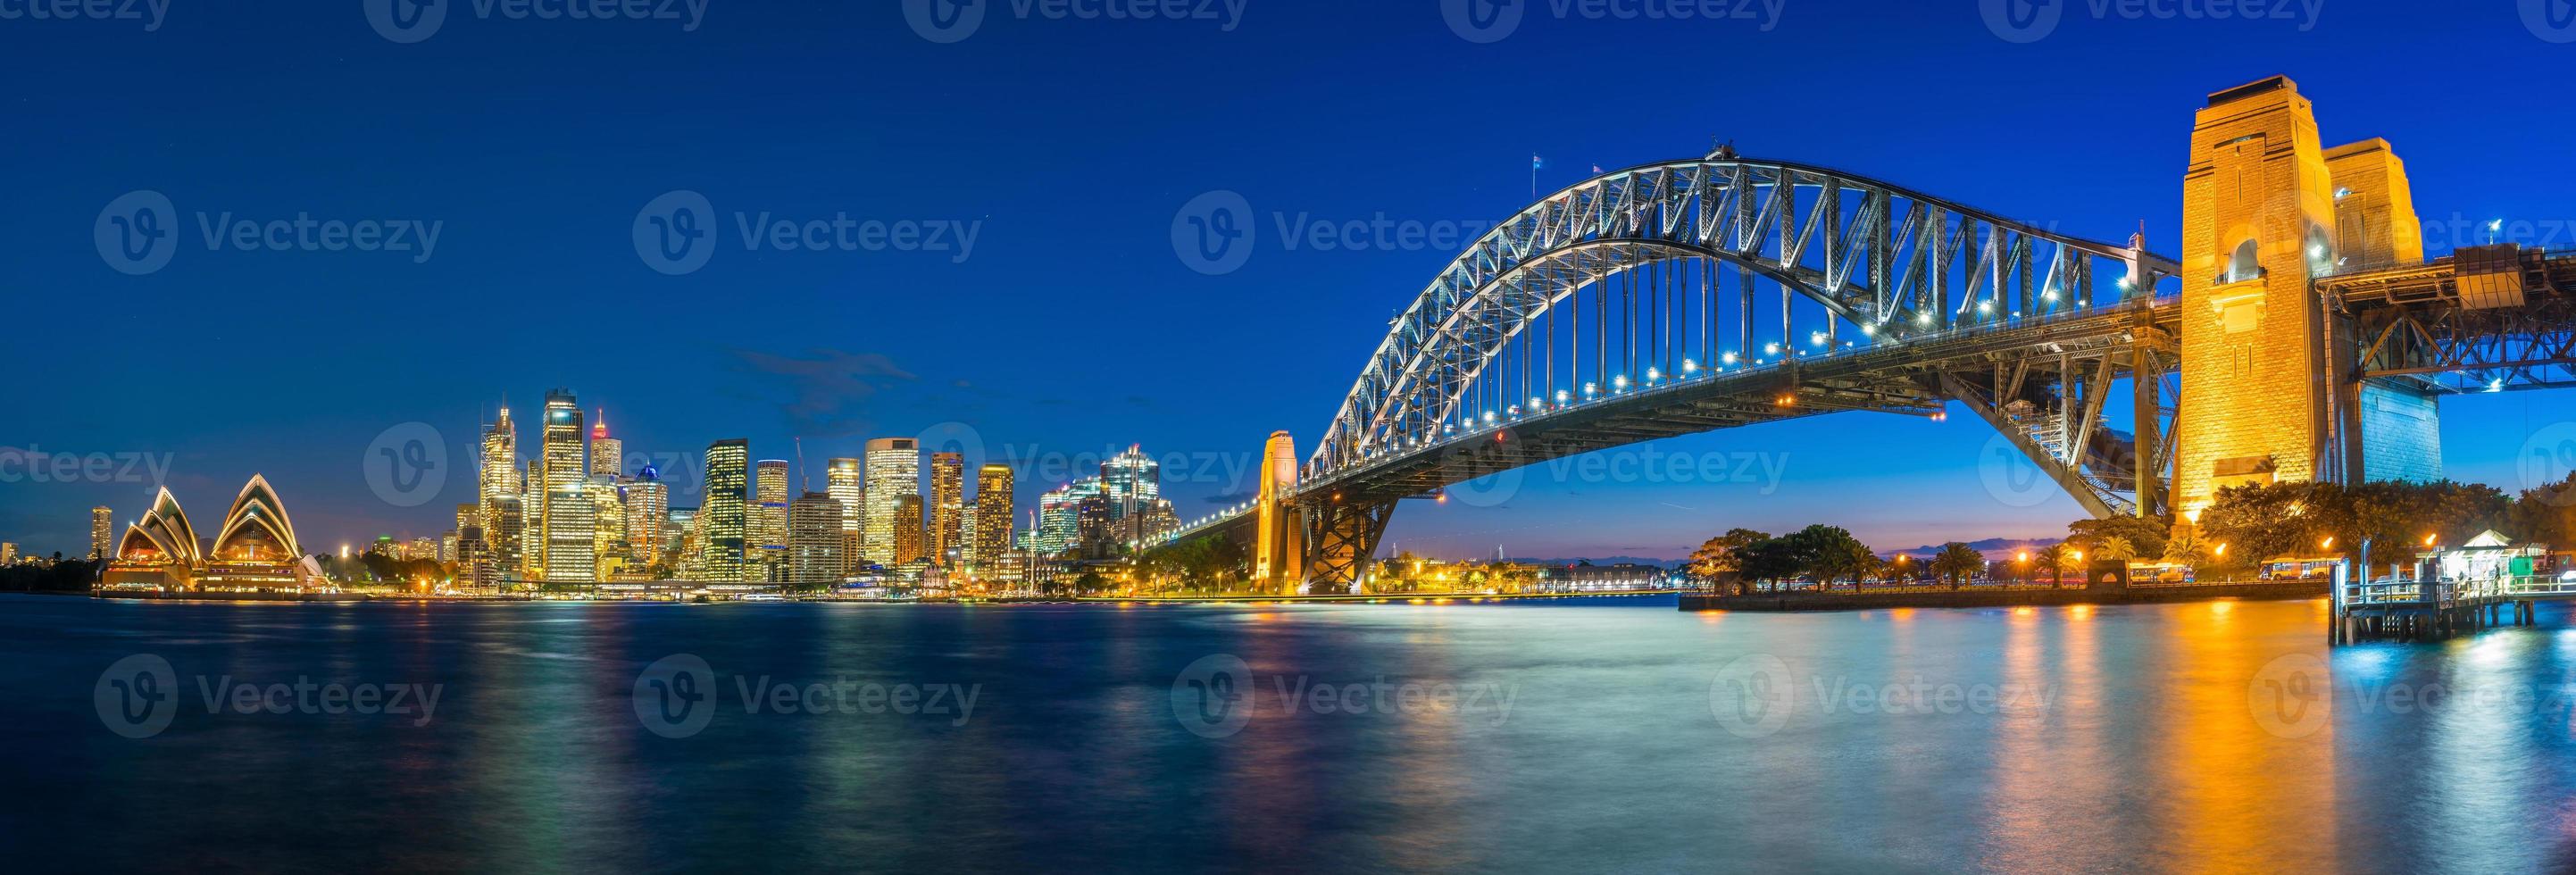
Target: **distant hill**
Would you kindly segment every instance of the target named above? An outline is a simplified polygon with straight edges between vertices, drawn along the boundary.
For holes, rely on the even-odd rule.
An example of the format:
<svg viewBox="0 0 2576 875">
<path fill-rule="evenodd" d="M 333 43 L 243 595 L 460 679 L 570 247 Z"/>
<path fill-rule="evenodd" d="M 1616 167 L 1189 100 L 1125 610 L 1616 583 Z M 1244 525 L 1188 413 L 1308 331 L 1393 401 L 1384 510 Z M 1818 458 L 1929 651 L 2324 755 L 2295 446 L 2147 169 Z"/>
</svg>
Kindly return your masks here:
<svg viewBox="0 0 2576 875">
<path fill-rule="evenodd" d="M 1586 562 L 1599 566 L 1614 565 L 1628 563 L 1669 567 L 1678 564 L 1678 560 L 1628 556 L 1607 557 L 1535 558 L 1510 558 L 1508 562 L 1536 565 L 1573 565 Z"/>
<path fill-rule="evenodd" d="M 1992 557 L 1998 553 L 2024 549 L 2038 549 L 2063 542 L 2064 538 L 2016 539 L 1996 537 L 1966 542 L 1968 546 Z M 1938 553 L 1943 545 L 1934 544 L 1908 549 L 1886 551 L 1882 555 L 1891 556 L 1901 554 L 1925 557 Z"/>
</svg>

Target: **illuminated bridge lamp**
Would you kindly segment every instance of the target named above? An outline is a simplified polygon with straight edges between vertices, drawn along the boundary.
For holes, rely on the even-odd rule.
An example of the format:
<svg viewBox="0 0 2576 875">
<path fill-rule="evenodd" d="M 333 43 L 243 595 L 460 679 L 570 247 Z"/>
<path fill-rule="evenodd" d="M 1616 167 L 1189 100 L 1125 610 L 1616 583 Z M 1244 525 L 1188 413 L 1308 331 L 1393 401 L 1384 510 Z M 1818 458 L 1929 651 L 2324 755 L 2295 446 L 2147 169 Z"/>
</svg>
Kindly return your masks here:
<svg viewBox="0 0 2576 875">
<path fill-rule="evenodd" d="M 1658 368 L 1650 367 L 1647 371 L 1646 378 L 1649 383 L 1655 382 L 1661 378 L 1661 374 Z"/>
<path fill-rule="evenodd" d="M 1933 324 L 1933 316 L 1928 312 L 1918 313 L 1917 321 L 1918 325 L 1929 327 Z"/>
<path fill-rule="evenodd" d="M 1614 391 L 1624 391 L 1628 383 L 1628 381 L 1625 375 L 1618 375 L 1613 378 L 1613 383 Z"/>
<path fill-rule="evenodd" d="M 1598 390 L 1597 384 L 1593 382 L 1586 382 L 1583 386 L 1582 391 L 1583 395 L 1588 399 L 1594 396 Z"/>
<path fill-rule="evenodd" d="M 1556 399 L 1557 403 L 1562 404 L 1567 403 L 1570 398 L 1570 392 L 1567 390 L 1558 390 L 1556 393 Z"/>
<path fill-rule="evenodd" d="M 1779 354 L 1780 346 L 1778 343 L 1766 343 L 1763 351 L 1766 356 Z"/>
<path fill-rule="evenodd" d="M 1820 331 L 1811 332 L 1810 339 L 1811 345 L 1820 346 L 1824 345 L 1827 339 L 1824 333 Z"/>
<path fill-rule="evenodd" d="M 1738 363 L 1738 357 L 1737 353 L 1730 351 L 1721 355 L 1721 363 L 1725 365 L 1730 365 Z"/>
<path fill-rule="evenodd" d="M 1694 360 L 1686 358 L 1683 363 L 1683 371 L 1685 375 L 1694 374 L 1698 370 L 1698 366 Z"/>
</svg>

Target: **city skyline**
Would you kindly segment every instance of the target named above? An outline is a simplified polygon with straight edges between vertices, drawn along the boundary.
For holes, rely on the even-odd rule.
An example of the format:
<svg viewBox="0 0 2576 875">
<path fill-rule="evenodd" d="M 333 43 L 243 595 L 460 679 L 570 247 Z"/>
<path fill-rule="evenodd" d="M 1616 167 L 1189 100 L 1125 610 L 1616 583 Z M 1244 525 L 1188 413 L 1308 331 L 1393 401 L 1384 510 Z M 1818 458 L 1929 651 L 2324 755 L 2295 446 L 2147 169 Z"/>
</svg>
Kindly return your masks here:
<svg viewBox="0 0 2576 875">
<path fill-rule="evenodd" d="M 2328 137 L 2387 136 L 2412 167 L 2418 209 L 2447 233 L 2427 238 L 2429 254 L 2480 241 L 2491 217 L 2565 244 L 2550 194 L 2570 171 L 2536 159 L 2556 154 L 2554 127 L 2459 128 L 2406 107 L 2438 104 L 2472 85 L 2387 78 L 2334 51 L 2344 41 L 2398 34 L 2466 56 L 2495 57 L 2490 76 L 2547 75 L 2507 9 L 2450 18 L 2342 6 L 2316 26 L 2334 38 L 2277 43 L 2283 24 L 2071 21 L 2047 40 L 1998 42 L 1972 11 L 1897 8 L 1834 23 L 1833 37 L 1865 47 L 1865 62 L 1816 73 L 1815 93 L 1848 93 L 1935 57 L 1960 76 L 1997 77 L 2047 62 L 2059 72 L 2041 93 L 1963 111 L 1871 101 L 1873 122 L 1910 134 L 1857 139 L 1837 130 L 1768 123 L 1716 95 L 1669 99 L 1592 93 L 1571 82 L 1527 82 L 1530 100 L 1580 95 L 1624 121 L 1563 131 L 1460 132 L 1483 111 L 1459 99 L 1518 52 L 1550 50 L 1579 27 L 1525 27 L 1502 51 L 1456 38 L 1438 16 L 1414 10 L 1269 8 L 1237 33 L 1100 26 L 1096 40 L 1040 39 L 1035 23 L 997 24 L 954 49 L 915 39 L 896 14 L 745 10 L 689 34 L 608 27 L 560 47 L 539 27 L 455 27 L 415 48 L 376 44 L 357 16 L 311 17 L 265 9 L 172 24 L 286 46 L 240 71 L 278 130 L 235 129 L 191 104 L 201 86 L 180 72 L 226 40 L 178 42 L 167 55 L 26 96 L 32 117 L 138 100 L 133 118 L 101 120 L 40 160 L 30 142 L 0 149 L 55 168 L 0 223 L 11 238 L 59 243 L 31 252 L 20 267 L 30 287 L 145 304 L 181 318 L 119 322 L 135 345 L 184 343 L 177 326 L 231 333 L 283 327 L 335 366 L 315 378 L 331 403 L 283 412 L 183 396 L 148 416 L 102 401 L 147 366 L 130 355 L 94 364 L 57 340 L 34 338 L 26 376 L 79 390 L 0 445 L 43 453 L 134 455 L 138 479 L 0 488 L 0 535 L 34 553 L 85 553 L 82 508 L 116 507 L 120 524 L 163 482 L 191 493 L 261 472 L 304 498 L 315 543 L 437 533 L 444 507 L 477 500 L 454 468 L 440 493 L 407 508 L 376 499 L 364 486 L 360 466 L 376 435 L 407 422 L 442 433 L 450 466 L 472 447 L 505 386 L 527 413 L 535 386 L 576 385 L 585 406 L 616 408 L 618 440 L 683 460 L 717 437 L 743 435 L 773 457 L 803 439 L 809 460 L 859 455 L 867 438 L 972 429 L 991 445 L 1088 454 L 1141 441 L 1159 451 L 1219 462 L 1257 457 L 1259 435 L 1284 428 L 1310 447 L 1387 316 L 1419 288 L 1456 248 L 1288 246 L 1278 229 L 1301 222 L 1494 222 L 1550 189 L 1607 168 L 1696 153 L 1732 139 L 1749 154 L 1796 156 L 1946 193 L 2075 233 L 2117 239 L 2143 222 L 2151 248 L 2175 249 L 2186 121 L 2199 95 L 2285 69 L 2335 108 Z M 1841 418 L 1684 438 L 1651 446 L 1745 462 L 1743 480 L 1722 483 L 1583 483 L 1533 477 L 1506 506 L 1403 514 L 1388 535 L 1448 555 L 1482 555 L 1496 542 L 1531 555 L 1676 555 L 1698 536 L 1736 524 L 1783 528 L 1810 518 L 1839 520 L 1876 544 L 2048 535 L 2081 512 L 2054 497 L 2025 508 L 1980 500 L 1973 464 L 1989 434 L 1959 416 L 1944 424 Z M 508 117 L 572 154 L 604 154 L 595 164 L 534 156 L 514 138 L 479 132 L 459 149 L 429 149 L 311 123 L 350 103 L 382 99 L 357 85 L 425 54 L 473 62 L 460 84 L 506 89 L 537 77 L 536 47 L 604 60 L 681 47 L 729 58 L 810 30 L 889 63 L 966 63 L 953 84 L 963 100 L 1024 88 L 1034 73 L 1125 56 L 1150 44 L 1143 82 L 1122 106 L 1036 111 L 1079 130 L 1141 127 L 1164 137 L 1152 150 L 1084 146 L 1036 183 L 925 186 L 903 181 L 984 167 L 1021 149 L 1011 123 L 971 119 L 932 138 L 863 121 L 900 105 L 817 68 L 813 78 L 718 68 L 672 84 L 695 118 L 755 121 L 793 113 L 797 124 L 712 135 L 613 97 Z M 110 269 L 87 244 L 102 205 L 126 191 L 160 190 L 193 215 L 415 215 L 448 223 L 435 256 L 418 263 L 356 254 L 193 250 L 139 277 Z M 985 221 L 973 258 L 941 253 L 746 253 L 737 244 L 699 271 L 668 277 L 637 262 L 628 226 L 646 201 L 676 190 L 697 191 L 731 214 Z M 2553 393 L 2447 398 L 2441 426 L 2446 474 L 2514 489 L 2524 439 L 2570 418 Z M 1319 89 L 1382 98 L 1348 106 L 1357 140 L 1281 123 L 1241 108 L 1239 83 L 1202 82 L 1182 74 L 1251 56 L 1310 74 L 1254 89 Z M 1639 46 L 1641 72 L 1693 73 L 1684 58 L 1713 40 L 1730 58 L 1781 61 L 1832 16 L 1794 10 L 1763 36 L 1748 31 L 1609 27 Z M 1173 255 L 1173 213 L 1195 196 L 1239 192 L 1257 210 L 1260 248 L 1234 272 L 1208 276 Z M 2050 88 L 2125 110 L 2063 121 L 2084 140 L 2082 191 L 2015 176 L 2031 149 L 1998 127 L 2046 105 Z M 563 311 L 634 317 L 618 330 L 666 339 L 646 358 L 593 357 L 543 342 L 510 305 L 538 291 L 565 296 Z M 335 327 L 380 324 L 382 306 L 338 294 L 353 276 L 415 313 L 401 323 L 435 346 L 477 347 L 435 370 Z M 1283 358 L 1249 391 L 1198 338 L 1278 323 L 1315 353 Z M 2194 69 L 2108 69 L 2088 61 L 2126 40 L 2179 32 L 2226 58 Z M 1397 75 L 1296 60 L 1372 33 L 1402 34 L 1425 54 Z M 164 156 L 149 119 L 204 120 L 258 148 Z M 1185 520 L 1242 500 L 1250 482 L 1177 471 L 1169 487 Z M 800 317 L 690 334 L 692 316 L 711 301 L 755 293 L 763 307 Z M 322 158 L 383 149 L 414 173 L 360 180 L 338 176 Z M 66 26 L 27 57 L 83 51 L 132 35 Z M 454 178 L 486 174 L 493 190 L 536 188 L 565 193 L 541 203 L 459 195 Z M 275 178 L 273 160 L 322 167 L 312 186 L 280 189 L 206 180 Z M 970 325 L 983 353 L 962 354 L 930 332 L 866 330 L 883 325 Z M 1084 338 L 1150 337 L 1151 359 L 1076 353 Z M 1039 78 L 1037 97 L 1075 98 L 1109 84 L 1090 74 Z M 208 304 L 260 288 L 288 306 L 257 309 L 274 325 Z M 812 181 L 791 189 L 735 168 L 745 153 Z M 1071 479 L 1022 474 L 1019 507 Z M 1907 449 L 1862 471 L 1844 461 L 1893 442 Z M 1937 52 L 1916 40 L 1971 41 L 1991 48 L 1969 56 Z M 296 49 L 294 37 L 351 34 L 324 55 Z M 1062 291 L 1097 293 L 1113 305 L 1066 307 Z M 240 381 L 239 363 L 207 362 L 204 377 Z M 2514 165 L 2521 185 L 2493 185 L 2486 165 Z M 621 147 L 669 143 L 667 159 L 642 160 Z M 454 110 L 462 97 L 423 93 L 403 97 Z M 848 101 L 850 112 L 801 115 L 799 108 Z M 1149 180 L 1138 190 L 1104 188 L 1096 179 Z M 316 80 L 309 67 L 335 64 L 350 75 Z M 911 295 L 904 290 L 955 287 L 971 294 Z M 2134 120 L 2157 122 L 2144 137 L 2126 135 Z M 1853 490 L 1891 497 L 1853 507 Z"/>
</svg>

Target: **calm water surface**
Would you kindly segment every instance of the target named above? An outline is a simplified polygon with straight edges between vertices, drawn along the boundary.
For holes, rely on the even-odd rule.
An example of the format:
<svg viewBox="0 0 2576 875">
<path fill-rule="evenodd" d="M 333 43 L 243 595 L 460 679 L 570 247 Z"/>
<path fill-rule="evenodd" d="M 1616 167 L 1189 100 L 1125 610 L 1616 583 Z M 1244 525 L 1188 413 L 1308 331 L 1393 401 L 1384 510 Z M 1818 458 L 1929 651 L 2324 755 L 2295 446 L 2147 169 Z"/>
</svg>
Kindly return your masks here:
<svg viewBox="0 0 2576 875">
<path fill-rule="evenodd" d="M 0 702 L 7 702 L 0 851 L 20 869 L 914 870 L 2123 871 L 2530 871 L 2576 867 L 2576 720 L 2569 707 L 2576 633 L 2549 607 L 2540 626 L 2430 645 L 2322 646 L 2321 602 L 1796 615 L 1680 614 L 1668 598 L 1467 605 L 953 607 L 842 605 L 224 605 L 0 597 Z M 296 682 L 438 686 L 431 716 L 209 710 L 205 690 Z M 94 695 L 111 665 L 135 653 L 166 658 L 179 686 L 167 729 L 137 740 L 112 733 Z M 694 732 L 638 713 L 639 672 L 674 653 L 703 659 L 714 690 L 697 690 L 709 714 Z M 903 688 L 972 690 L 973 710 L 943 691 L 946 713 L 897 713 Z"/>
</svg>

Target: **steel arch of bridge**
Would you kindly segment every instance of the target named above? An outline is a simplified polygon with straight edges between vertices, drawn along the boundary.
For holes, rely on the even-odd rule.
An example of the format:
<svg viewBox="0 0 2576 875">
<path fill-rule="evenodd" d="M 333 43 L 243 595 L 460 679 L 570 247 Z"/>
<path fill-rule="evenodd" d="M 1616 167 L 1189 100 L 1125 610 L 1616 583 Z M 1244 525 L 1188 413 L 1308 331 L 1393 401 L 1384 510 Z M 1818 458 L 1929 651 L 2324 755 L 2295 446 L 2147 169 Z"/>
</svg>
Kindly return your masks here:
<svg viewBox="0 0 2576 875">
<path fill-rule="evenodd" d="M 1539 316 L 1588 285 L 1656 262 L 1692 256 L 1730 265 L 1745 278 L 1737 348 L 1748 352 L 1753 340 L 1751 277 L 1759 275 L 1783 288 L 1782 333 L 1788 343 L 1788 294 L 1803 296 L 1882 342 L 1919 328 L 1941 332 L 1961 325 L 2088 306 L 2097 301 L 2096 267 L 2107 260 L 2121 277 L 2116 299 L 2152 294 L 2157 281 L 2179 272 L 2175 262 L 2143 251 L 2061 234 L 1869 178 L 1816 166 L 1719 156 L 1615 170 L 1561 190 L 1498 225 L 1450 263 L 1398 318 L 1364 368 L 1307 465 L 1310 473 L 1341 467 L 1374 451 L 1435 439 L 1458 415 L 1462 396 L 1490 361 Z"/>
</svg>

